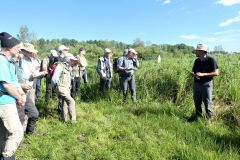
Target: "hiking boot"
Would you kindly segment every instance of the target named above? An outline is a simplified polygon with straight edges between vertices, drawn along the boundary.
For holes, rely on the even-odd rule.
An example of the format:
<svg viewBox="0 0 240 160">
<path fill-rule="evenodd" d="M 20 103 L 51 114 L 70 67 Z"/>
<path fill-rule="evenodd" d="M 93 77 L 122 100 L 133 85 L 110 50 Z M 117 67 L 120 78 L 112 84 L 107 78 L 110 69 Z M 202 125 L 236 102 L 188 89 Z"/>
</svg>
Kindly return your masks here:
<svg viewBox="0 0 240 160">
<path fill-rule="evenodd" d="M 199 121 L 197 120 L 200 118 L 202 117 L 199 115 L 193 115 L 186 120 L 189 122 Z"/>
<path fill-rule="evenodd" d="M 1 155 L 0 160 L 15 160 L 15 156 L 13 155 L 10 157 L 5 157 Z"/>
</svg>

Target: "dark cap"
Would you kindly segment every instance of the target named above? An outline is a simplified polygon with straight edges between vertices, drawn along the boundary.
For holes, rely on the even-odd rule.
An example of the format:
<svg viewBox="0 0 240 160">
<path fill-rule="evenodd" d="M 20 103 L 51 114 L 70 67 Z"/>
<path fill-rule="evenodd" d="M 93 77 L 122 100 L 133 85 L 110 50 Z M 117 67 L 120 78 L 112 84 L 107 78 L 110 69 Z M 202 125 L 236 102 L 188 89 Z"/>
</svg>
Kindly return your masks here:
<svg viewBox="0 0 240 160">
<path fill-rule="evenodd" d="M 80 53 L 82 51 L 86 51 L 86 49 L 82 47 L 80 48 L 79 49 Z"/>
<path fill-rule="evenodd" d="M 12 34 L 11 36 L 10 34 L 6 32 L 2 32 L 1 34 L 0 32 L 0 37 L 1 47 L 4 48 L 11 48 L 17 45 L 18 44 L 20 44 L 20 41 L 17 39 L 13 37 L 12 38 Z"/>
</svg>

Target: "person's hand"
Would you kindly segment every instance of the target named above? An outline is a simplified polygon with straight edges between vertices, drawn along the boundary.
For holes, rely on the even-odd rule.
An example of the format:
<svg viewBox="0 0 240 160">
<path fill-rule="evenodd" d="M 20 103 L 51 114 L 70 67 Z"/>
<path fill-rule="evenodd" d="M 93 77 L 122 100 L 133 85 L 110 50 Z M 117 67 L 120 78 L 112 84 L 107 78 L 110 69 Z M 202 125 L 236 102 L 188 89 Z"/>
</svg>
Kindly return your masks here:
<svg viewBox="0 0 240 160">
<path fill-rule="evenodd" d="M 125 71 L 129 71 L 134 69 L 133 68 L 125 68 Z"/>
<path fill-rule="evenodd" d="M 105 79 L 106 78 L 106 74 L 104 73 L 102 73 L 101 76 L 102 79 Z"/>
<path fill-rule="evenodd" d="M 34 72 L 33 74 L 30 75 L 29 80 L 29 81 L 33 81 L 33 80 L 35 76 Z"/>
<path fill-rule="evenodd" d="M 200 79 L 200 77 L 196 74 L 194 72 L 190 73 L 193 74 L 191 75 L 198 79 Z"/>
<path fill-rule="evenodd" d="M 21 83 L 21 86 L 24 91 L 32 89 L 32 86 L 29 85 L 25 83 Z"/>
<path fill-rule="evenodd" d="M 25 106 L 26 100 L 26 94 L 22 94 L 23 105 L 24 104 Z"/>
<path fill-rule="evenodd" d="M 42 76 L 44 76 L 48 74 L 48 71 L 43 71 L 42 74 Z"/>
<path fill-rule="evenodd" d="M 201 77 L 205 76 L 205 74 L 200 72 L 198 72 L 197 71 L 196 76 Z"/>
<path fill-rule="evenodd" d="M 22 96 L 20 96 L 17 100 L 17 105 L 20 106 L 24 106 L 26 101 L 25 99 L 25 102 Z"/>
</svg>

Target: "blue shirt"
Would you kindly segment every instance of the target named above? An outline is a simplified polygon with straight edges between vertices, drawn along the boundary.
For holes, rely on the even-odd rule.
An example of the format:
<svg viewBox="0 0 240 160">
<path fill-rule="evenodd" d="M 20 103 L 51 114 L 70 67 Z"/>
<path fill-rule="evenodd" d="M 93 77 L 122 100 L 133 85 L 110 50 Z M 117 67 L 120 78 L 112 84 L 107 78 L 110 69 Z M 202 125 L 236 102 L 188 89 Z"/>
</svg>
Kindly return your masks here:
<svg viewBox="0 0 240 160">
<path fill-rule="evenodd" d="M 16 71 L 15 73 L 14 65 L 9 62 L 9 61 L 5 56 L 1 55 L 0 56 L 0 66 L 1 70 L 0 75 L 0 90 L 3 94 L 4 95 L 0 96 L 0 106 L 8 104 L 16 103 L 16 99 L 13 96 L 9 95 L 5 89 L 2 84 L 5 83 L 9 83 L 13 84 L 16 88 L 16 90 L 19 85 L 16 80 L 17 80 Z"/>
<path fill-rule="evenodd" d="M 119 70 L 119 67 L 130 68 L 132 68 L 132 70 L 121 72 L 119 74 L 120 77 L 129 77 L 133 75 L 134 74 L 134 70 L 133 69 L 137 67 L 133 60 L 134 59 L 131 59 L 125 56 L 121 57 L 120 57 L 117 62 L 117 67 Z"/>
<path fill-rule="evenodd" d="M 200 61 L 202 60 L 199 58 L 196 59 L 193 66 L 192 71 L 195 73 L 199 72 L 204 73 L 209 73 L 214 71 L 219 68 L 218 67 L 217 63 L 214 58 L 207 56 L 204 61 Z M 200 79 L 194 78 L 194 81 L 197 82 L 202 83 L 211 81 L 214 78 L 212 77 L 202 76 L 204 77 L 200 77 Z"/>
</svg>

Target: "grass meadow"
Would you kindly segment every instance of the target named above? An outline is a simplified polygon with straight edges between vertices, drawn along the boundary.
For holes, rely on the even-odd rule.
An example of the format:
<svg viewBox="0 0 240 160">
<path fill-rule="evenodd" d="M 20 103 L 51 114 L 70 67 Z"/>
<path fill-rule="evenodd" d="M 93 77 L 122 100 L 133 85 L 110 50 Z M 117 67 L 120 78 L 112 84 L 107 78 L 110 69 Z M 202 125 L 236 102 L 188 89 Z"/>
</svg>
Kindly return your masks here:
<svg viewBox="0 0 240 160">
<path fill-rule="evenodd" d="M 213 55 L 217 61 L 220 69 L 220 75 L 214 79 L 214 89 L 213 104 L 215 115 L 213 121 L 208 121 L 204 118 L 196 122 L 191 123 L 187 122 L 187 118 L 194 112 L 194 108 L 192 96 L 192 87 L 193 79 L 189 74 L 187 70 L 191 70 L 195 58 L 192 54 L 185 57 L 179 58 L 164 58 L 160 64 L 152 60 L 148 61 L 141 61 L 141 66 L 136 72 L 137 94 L 138 103 L 132 103 L 129 96 L 129 101 L 126 103 L 122 103 L 122 95 L 119 89 L 117 73 L 115 74 L 112 90 L 104 95 L 98 92 L 99 84 L 99 79 L 96 72 L 95 65 L 89 66 L 88 71 L 89 84 L 85 85 L 81 84 L 81 90 L 76 99 L 77 123 L 74 124 L 62 122 L 57 110 L 57 99 L 51 101 L 51 109 L 49 113 L 44 112 L 45 106 L 45 102 L 44 98 L 38 100 L 37 103 L 41 116 L 37 124 L 36 134 L 34 135 L 25 137 L 23 144 L 17 151 L 16 156 L 18 160 L 131 160 L 163 160 L 167 159 L 186 160 L 240 160 L 240 76 L 239 72 L 240 66 L 240 55 Z M 43 96 L 44 94 L 44 84 L 43 86 Z"/>
</svg>

